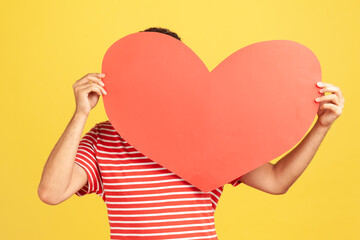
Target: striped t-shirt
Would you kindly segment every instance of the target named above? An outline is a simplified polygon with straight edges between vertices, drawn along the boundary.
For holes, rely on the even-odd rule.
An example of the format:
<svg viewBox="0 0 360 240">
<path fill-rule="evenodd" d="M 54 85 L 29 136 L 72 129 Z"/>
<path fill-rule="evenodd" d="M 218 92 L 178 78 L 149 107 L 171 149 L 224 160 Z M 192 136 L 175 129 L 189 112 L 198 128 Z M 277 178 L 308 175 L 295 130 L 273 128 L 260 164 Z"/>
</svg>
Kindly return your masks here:
<svg viewBox="0 0 360 240">
<path fill-rule="evenodd" d="M 80 197 L 88 194 L 95 193 L 102 198 L 106 204 L 110 229 L 110 239 L 133 240 L 168 240 L 172 239 L 183 240 L 198 239 L 217 240 L 217 235 L 215 229 L 214 214 L 218 201 L 223 190 L 223 186 L 209 192 L 203 192 L 178 176 L 145 156 L 124 140 L 112 126 L 109 120 L 98 123 L 82 137 L 77 152 L 75 162 L 86 170 L 88 182 L 75 194 Z M 239 185 L 241 176 L 229 183 L 233 186 Z"/>
</svg>

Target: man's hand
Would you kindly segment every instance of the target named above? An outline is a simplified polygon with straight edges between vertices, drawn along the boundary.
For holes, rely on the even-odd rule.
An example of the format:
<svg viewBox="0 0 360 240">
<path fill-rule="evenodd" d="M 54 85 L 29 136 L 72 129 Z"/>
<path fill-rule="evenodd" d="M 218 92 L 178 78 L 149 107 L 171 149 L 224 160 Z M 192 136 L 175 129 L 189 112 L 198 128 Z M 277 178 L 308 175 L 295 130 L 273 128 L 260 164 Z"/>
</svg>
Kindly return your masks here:
<svg viewBox="0 0 360 240">
<path fill-rule="evenodd" d="M 102 86 L 105 86 L 101 79 L 105 76 L 103 73 L 89 73 L 80 79 L 76 81 L 73 85 L 73 89 L 75 97 L 76 103 L 76 108 L 75 113 L 78 114 L 88 115 L 91 109 L 95 107 L 99 99 L 102 94 L 106 95 L 107 93 Z"/>
<path fill-rule="evenodd" d="M 320 103 L 319 106 L 318 113 L 317 111 L 318 118 L 317 122 L 324 128 L 330 128 L 332 124 L 342 113 L 344 106 L 345 101 L 340 88 L 328 83 L 318 82 L 317 86 L 321 88 L 319 91 L 322 96 L 314 100 Z M 325 95 L 326 92 L 332 93 L 331 94 Z"/>
</svg>

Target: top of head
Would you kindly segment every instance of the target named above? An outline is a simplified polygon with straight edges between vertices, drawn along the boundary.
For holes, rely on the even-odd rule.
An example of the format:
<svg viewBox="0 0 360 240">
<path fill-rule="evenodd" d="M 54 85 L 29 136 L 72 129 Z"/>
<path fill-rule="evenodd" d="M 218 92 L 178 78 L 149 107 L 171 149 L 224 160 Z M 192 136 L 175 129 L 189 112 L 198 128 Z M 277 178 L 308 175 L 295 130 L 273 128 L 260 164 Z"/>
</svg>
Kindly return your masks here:
<svg viewBox="0 0 360 240">
<path fill-rule="evenodd" d="M 166 28 L 155 27 L 151 27 L 146 29 L 142 31 L 139 32 L 157 32 L 161 33 L 166 34 L 175 38 L 181 41 L 181 38 L 174 32 L 173 32 Z"/>
</svg>

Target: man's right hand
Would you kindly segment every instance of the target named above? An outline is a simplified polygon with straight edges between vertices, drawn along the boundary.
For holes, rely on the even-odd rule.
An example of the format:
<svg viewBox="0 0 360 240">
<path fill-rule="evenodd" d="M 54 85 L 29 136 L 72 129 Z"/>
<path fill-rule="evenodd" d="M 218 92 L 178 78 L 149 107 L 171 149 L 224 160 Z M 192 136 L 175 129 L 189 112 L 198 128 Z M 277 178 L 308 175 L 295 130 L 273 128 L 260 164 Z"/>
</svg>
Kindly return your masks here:
<svg viewBox="0 0 360 240">
<path fill-rule="evenodd" d="M 102 73 L 89 73 L 77 81 L 73 84 L 73 88 L 76 102 L 76 108 L 75 113 L 77 114 L 88 115 L 91 109 L 95 107 L 99 99 L 102 94 L 106 95 L 107 93 L 103 87 L 104 84 L 101 79 L 106 76 Z"/>
</svg>

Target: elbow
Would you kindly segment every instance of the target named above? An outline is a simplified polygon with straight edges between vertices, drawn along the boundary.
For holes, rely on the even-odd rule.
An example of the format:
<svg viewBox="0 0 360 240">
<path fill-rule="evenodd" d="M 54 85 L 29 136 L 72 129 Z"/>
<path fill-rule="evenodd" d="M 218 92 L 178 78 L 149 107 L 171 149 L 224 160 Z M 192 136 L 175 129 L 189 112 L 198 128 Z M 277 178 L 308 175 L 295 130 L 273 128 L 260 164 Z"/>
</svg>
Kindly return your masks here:
<svg viewBox="0 0 360 240">
<path fill-rule="evenodd" d="M 56 200 L 52 199 L 50 194 L 49 194 L 45 191 L 39 187 L 38 190 L 38 196 L 41 201 L 46 204 L 51 205 L 56 205 L 60 203 L 59 201 L 54 201 Z"/>
<path fill-rule="evenodd" d="M 287 192 L 289 188 L 284 187 L 280 187 L 276 189 L 276 190 L 272 192 L 274 196 L 275 195 L 282 195 L 286 193 L 287 193 Z"/>
</svg>

